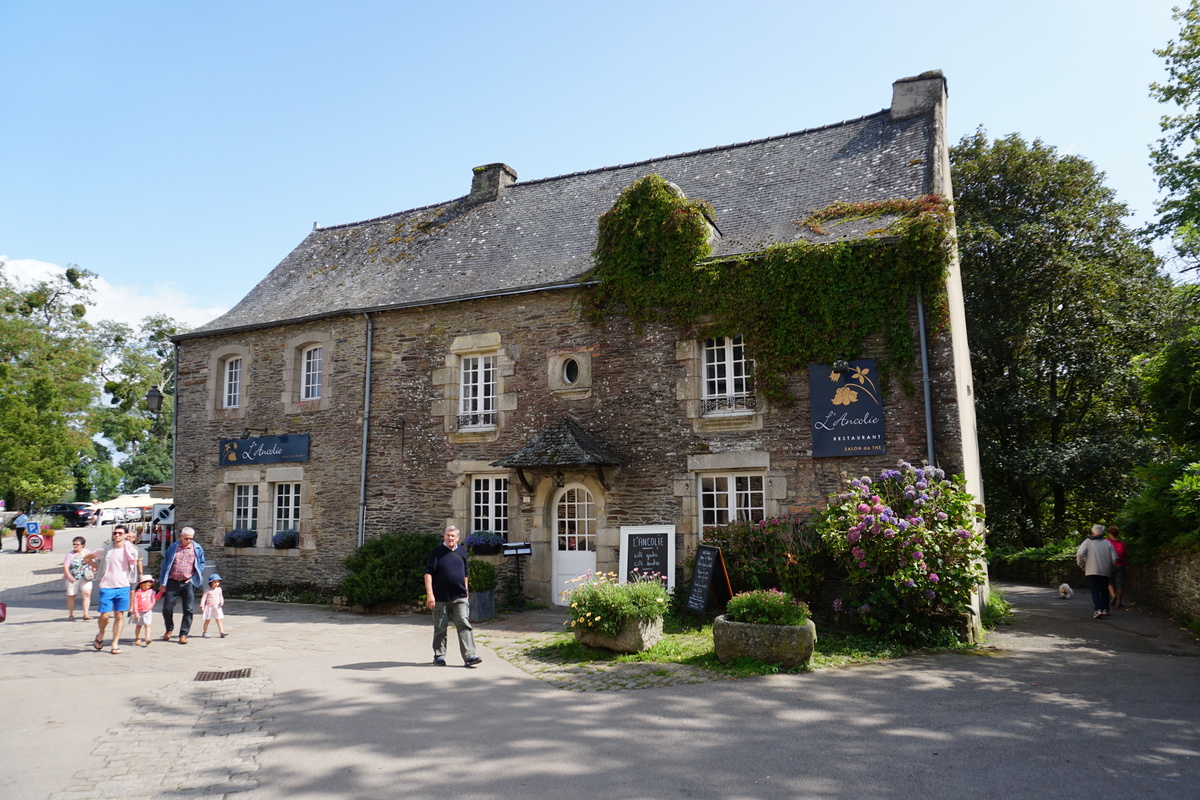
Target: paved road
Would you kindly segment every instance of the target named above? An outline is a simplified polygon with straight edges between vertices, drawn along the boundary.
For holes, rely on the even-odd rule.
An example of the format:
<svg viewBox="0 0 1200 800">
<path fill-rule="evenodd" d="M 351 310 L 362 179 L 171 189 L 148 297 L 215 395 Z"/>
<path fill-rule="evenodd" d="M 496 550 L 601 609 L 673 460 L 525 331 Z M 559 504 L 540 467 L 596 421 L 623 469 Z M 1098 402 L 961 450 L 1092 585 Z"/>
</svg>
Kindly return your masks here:
<svg viewBox="0 0 1200 800">
<path fill-rule="evenodd" d="M 987 655 L 941 654 L 833 671 L 621 691 L 569 692 L 496 656 L 515 639 L 557 627 L 552 613 L 521 615 L 481 632 L 483 665 L 475 669 L 432 667 L 428 617 L 363 618 L 318 608 L 247 602 L 228 602 L 228 638 L 125 648 L 120 657 L 90 650 L 95 623 L 66 622 L 57 576 L 65 544 L 54 554 L 13 554 L 11 537 L 0 555 L 0 600 L 9 603 L 9 620 L 0 626 L 1 797 L 19 799 L 234 797 L 238 800 L 353 798 L 815 798 L 1200 798 L 1200 644 L 1168 620 L 1133 609 L 1093 622 L 1085 598 L 1060 601 L 1051 589 L 1002 586 L 1017 612 L 1015 625 L 992 636 Z M 247 670 L 250 677 L 196 682 L 197 674 Z"/>
</svg>

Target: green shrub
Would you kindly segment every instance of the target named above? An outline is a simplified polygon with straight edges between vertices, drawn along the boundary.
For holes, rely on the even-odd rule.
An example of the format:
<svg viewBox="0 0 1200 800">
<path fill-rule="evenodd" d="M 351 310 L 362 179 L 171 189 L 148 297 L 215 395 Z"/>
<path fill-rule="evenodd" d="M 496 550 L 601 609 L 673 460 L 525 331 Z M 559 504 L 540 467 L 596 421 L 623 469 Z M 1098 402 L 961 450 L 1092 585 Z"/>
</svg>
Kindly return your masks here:
<svg viewBox="0 0 1200 800">
<path fill-rule="evenodd" d="M 665 615 L 668 603 L 668 592 L 662 581 L 653 577 L 619 584 L 616 573 L 601 573 L 594 576 L 586 575 L 576 578 L 577 586 L 565 592 L 571 628 L 594 630 L 610 636 L 617 636 L 628 621 L 635 620 L 651 620 Z"/>
<path fill-rule="evenodd" d="M 876 481 L 867 476 L 850 480 L 842 491 L 831 495 L 818 524 L 821 532 L 848 579 L 849 595 L 834 601 L 833 610 L 857 618 L 873 635 L 922 646 L 943 643 L 962 616 L 969 611 L 973 591 L 984 582 L 982 536 L 975 528 L 974 498 L 936 467 L 916 468 L 902 461 L 897 469 L 884 471 Z"/>
<path fill-rule="evenodd" d="M 806 624 L 810 617 L 810 612 L 807 604 L 795 600 L 789 595 L 776 589 L 766 589 L 740 593 L 734 596 L 728 603 L 725 615 L 727 619 L 736 622 L 755 624 L 796 626 Z"/>
<path fill-rule="evenodd" d="M 820 534 L 811 524 L 796 517 L 778 517 L 755 522 L 741 521 L 703 529 L 703 543 L 721 549 L 734 593 L 760 589 L 777 588 L 795 596 L 811 600 L 815 599 L 829 564 L 829 556 Z"/>
<path fill-rule="evenodd" d="M 468 560 L 468 588 L 471 592 L 494 590 L 498 582 L 497 568 L 492 564 L 477 558 L 473 558 Z"/>
<path fill-rule="evenodd" d="M 424 579 L 425 565 L 430 552 L 443 541 L 439 534 L 410 533 L 398 532 L 383 535 L 376 539 L 367 541 L 345 560 L 344 564 L 349 573 L 342 582 L 342 592 L 351 604 L 369 606 L 400 602 L 415 602 L 424 595 Z"/>
</svg>

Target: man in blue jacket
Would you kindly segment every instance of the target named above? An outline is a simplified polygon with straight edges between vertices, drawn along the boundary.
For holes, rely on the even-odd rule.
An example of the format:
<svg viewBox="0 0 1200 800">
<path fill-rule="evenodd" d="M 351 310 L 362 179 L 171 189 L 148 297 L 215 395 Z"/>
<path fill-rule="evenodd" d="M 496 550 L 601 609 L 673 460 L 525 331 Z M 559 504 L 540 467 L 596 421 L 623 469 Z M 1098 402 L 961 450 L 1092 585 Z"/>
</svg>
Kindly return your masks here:
<svg viewBox="0 0 1200 800">
<path fill-rule="evenodd" d="M 174 608 L 178 599 L 182 605 L 182 616 L 178 640 L 180 644 L 187 644 L 193 615 L 194 593 L 195 588 L 202 588 L 205 559 L 203 548 L 195 540 L 195 530 L 190 527 L 183 527 L 180 532 L 179 541 L 169 546 L 163 558 L 160 580 L 164 593 L 162 612 L 165 628 L 163 641 L 169 641 L 174 627 Z"/>
</svg>

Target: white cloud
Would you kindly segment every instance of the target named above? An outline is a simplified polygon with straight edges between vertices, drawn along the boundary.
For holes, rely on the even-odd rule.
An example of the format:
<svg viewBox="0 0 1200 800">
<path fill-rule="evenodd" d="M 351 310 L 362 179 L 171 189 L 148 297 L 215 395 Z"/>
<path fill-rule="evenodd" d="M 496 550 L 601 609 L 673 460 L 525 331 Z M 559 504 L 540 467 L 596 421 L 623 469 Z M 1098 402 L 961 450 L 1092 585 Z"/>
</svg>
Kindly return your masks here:
<svg viewBox="0 0 1200 800">
<path fill-rule="evenodd" d="M 111 284 L 100 275 L 93 279 L 92 305 L 88 309 L 87 318 L 93 322 L 106 319 L 137 327 L 142 319 L 152 314 L 167 314 L 190 329 L 212 320 L 229 310 L 222 307 L 203 308 L 193 305 L 185 292 L 168 283 L 150 285 L 124 286 Z M 12 259 L 0 254 L 0 262 L 5 262 L 5 275 L 17 285 L 28 285 L 65 273 L 65 268 L 52 263 L 30 259 Z"/>
</svg>

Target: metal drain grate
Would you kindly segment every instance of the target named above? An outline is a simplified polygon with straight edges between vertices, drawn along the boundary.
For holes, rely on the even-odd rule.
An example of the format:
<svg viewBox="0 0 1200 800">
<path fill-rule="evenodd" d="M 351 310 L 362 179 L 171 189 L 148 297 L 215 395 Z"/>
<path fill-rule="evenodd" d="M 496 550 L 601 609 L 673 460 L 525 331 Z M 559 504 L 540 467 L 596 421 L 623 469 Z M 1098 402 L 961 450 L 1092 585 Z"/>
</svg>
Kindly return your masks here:
<svg viewBox="0 0 1200 800">
<path fill-rule="evenodd" d="M 193 681 L 215 681 L 231 679 L 246 678 L 251 677 L 251 668 L 247 668 L 237 670 L 222 672 L 198 672 Z"/>
</svg>

